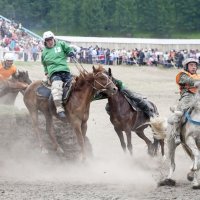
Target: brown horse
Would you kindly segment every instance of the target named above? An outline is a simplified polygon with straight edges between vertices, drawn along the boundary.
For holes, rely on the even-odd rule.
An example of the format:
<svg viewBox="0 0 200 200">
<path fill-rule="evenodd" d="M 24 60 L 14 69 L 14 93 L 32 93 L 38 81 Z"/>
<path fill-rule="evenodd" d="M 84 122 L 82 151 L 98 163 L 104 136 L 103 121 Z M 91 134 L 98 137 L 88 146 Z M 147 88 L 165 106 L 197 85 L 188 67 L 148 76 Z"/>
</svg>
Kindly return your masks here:
<svg viewBox="0 0 200 200">
<path fill-rule="evenodd" d="M 85 143 L 84 139 L 86 134 L 87 126 L 87 122 L 89 115 L 90 102 L 94 95 L 95 91 L 102 90 L 108 92 L 110 95 L 117 92 L 117 88 L 111 80 L 108 75 L 104 74 L 105 70 L 103 67 L 99 66 L 97 69 L 93 66 L 93 73 L 89 73 L 85 71 L 78 77 L 77 76 L 76 81 L 72 86 L 72 91 L 67 101 L 63 103 L 65 110 L 67 118 L 65 122 L 69 122 L 77 137 L 77 140 L 81 148 L 81 153 L 83 161 L 85 158 Z M 33 125 L 35 131 L 41 148 L 43 152 L 47 151 L 44 147 L 41 140 L 40 133 L 38 125 L 38 109 L 44 114 L 46 121 L 46 130 L 49 134 L 53 144 L 55 150 L 63 152 L 57 141 L 53 125 L 53 116 L 57 117 L 55 106 L 52 100 L 47 98 L 42 98 L 37 96 L 37 88 L 41 85 L 41 81 L 36 81 L 31 84 L 27 89 L 24 95 L 24 101 L 30 113 L 32 119 Z"/>
<path fill-rule="evenodd" d="M 23 94 L 25 90 L 31 82 L 30 78 L 29 77 L 28 71 L 20 70 L 18 70 L 16 74 L 12 76 L 12 78 L 8 80 L 1 81 L 0 84 L 0 104 L 9 105 L 14 105 L 14 103 L 19 92 Z"/>
<path fill-rule="evenodd" d="M 123 130 L 126 134 L 127 140 L 127 147 L 131 155 L 132 153 L 131 132 L 132 131 L 134 131 L 140 138 L 144 140 L 148 147 L 148 153 L 153 156 L 157 154 L 158 144 L 160 142 L 162 155 L 164 156 L 164 141 L 163 139 L 159 140 L 154 137 L 154 143 L 153 143 L 145 136 L 144 131 L 147 127 L 151 125 L 150 119 L 143 111 L 138 109 L 134 110 L 122 92 L 118 91 L 115 95 L 109 96 L 108 95 L 108 100 L 109 110 L 110 120 L 113 125 L 116 132 L 120 140 L 121 145 L 123 150 L 126 152 L 126 144 L 124 140 Z M 153 103 L 149 101 L 149 103 L 153 106 L 155 115 L 159 115 L 156 107 Z M 112 76 L 111 69 L 109 69 L 109 76 L 113 77 Z M 155 124 L 152 124 L 153 128 Z"/>
</svg>

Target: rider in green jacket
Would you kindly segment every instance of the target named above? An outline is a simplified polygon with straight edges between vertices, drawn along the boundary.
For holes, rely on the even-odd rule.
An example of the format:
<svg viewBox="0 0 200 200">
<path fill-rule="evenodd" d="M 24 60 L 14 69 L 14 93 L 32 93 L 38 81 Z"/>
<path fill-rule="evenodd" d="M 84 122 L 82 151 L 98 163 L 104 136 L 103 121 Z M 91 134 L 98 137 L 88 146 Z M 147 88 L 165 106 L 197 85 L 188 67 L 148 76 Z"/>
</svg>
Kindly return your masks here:
<svg viewBox="0 0 200 200">
<path fill-rule="evenodd" d="M 70 70 L 67 63 L 66 57 L 74 57 L 73 49 L 64 42 L 62 41 L 57 41 L 56 42 L 54 34 L 50 31 L 46 31 L 48 32 L 44 32 L 43 36 L 44 42 L 45 47 L 42 53 L 42 62 L 44 69 L 45 75 L 47 75 L 48 76 L 51 83 L 51 91 L 56 109 L 59 118 L 63 119 L 66 118 L 64 110 L 62 103 L 63 87 L 63 83 L 65 83 L 71 81 L 71 75 Z"/>
<path fill-rule="evenodd" d="M 114 78 L 112 76 L 112 80 L 118 88 L 119 91 L 121 92 L 128 98 L 136 104 L 136 106 L 142 110 L 149 118 L 154 116 L 156 114 L 154 109 L 152 105 L 147 101 L 149 100 L 144 99 L 140 94 L 133 92 L 127 89 L 122 81 Z M 101 93 L 96 93 L 93 100 L 98 100 L 107 98 L 107 95 L 105 93 L 99 92 Z M 108 113 L 109 114 L 110 112 L 109 105 L 107 102 L 106 106 L 106 110 Z"/>
</svg>

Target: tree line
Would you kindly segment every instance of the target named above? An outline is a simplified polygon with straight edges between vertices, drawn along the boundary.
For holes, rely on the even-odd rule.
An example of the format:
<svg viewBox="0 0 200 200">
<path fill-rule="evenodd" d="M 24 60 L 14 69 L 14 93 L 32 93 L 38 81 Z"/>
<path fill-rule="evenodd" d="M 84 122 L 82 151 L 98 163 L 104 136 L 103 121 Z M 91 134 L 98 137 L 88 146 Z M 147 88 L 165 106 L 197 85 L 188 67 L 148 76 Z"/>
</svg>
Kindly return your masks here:
<svg viewBox="0 0 200 200">
<path fill-rule="evenodd" d="M 200 30 L 200 14 L 199 10 L 200 4 L 200 0 L 38 0 L 0 0 L 1 14 L 2 15 L 17 22 L 21 22 L 24 27 L 41 34 L 44 30 L 52 30 L 58 35 L 91 36 L 136 37 L 143 36 L 165 38 L 170 38 L 176 33 L 198 33 Z"/>
</svg>

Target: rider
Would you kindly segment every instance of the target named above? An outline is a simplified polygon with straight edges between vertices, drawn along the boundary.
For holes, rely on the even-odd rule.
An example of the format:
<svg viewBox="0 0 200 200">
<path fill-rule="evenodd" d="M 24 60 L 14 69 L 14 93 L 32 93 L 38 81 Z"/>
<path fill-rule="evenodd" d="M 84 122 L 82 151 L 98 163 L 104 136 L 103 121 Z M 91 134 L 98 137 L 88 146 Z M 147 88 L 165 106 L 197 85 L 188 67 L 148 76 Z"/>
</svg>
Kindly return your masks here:
<svg viewBox="0 0 200 200">
<path fill-rule="evenodd" d="M 149 118 L 155 116 L 153 115 L 158 114 L 154 112 L 156 112 L 150 103 L 139 94 L 135 92 L 133 92 L 127 89 L 122 81 L 114 78 L 112 76 L 112 79 L 113 83 L 117 86 L 119 91 L 120 91 L 128 98 L 135 103 L 138 108 L 140 108 Z M 97 93 L 94 98 L 94 100 L 98 100 L 100 99 L 107 98 L 107 95 L 103 93 Z M 106 110 L 108 113 L 109 114 L 110 112 L 109 105 L 107 102 L 106 106 Z"/>
<path fill-rule="evenodd" d="M 187 59 L 183 61 L 184 70 L 178 73 L 176 77 L 176 82 L 179 86 L 180 92 L 180 98 L 177 106 L 177 110 L 174 113 L 174 119 L 172 119 L 172 123 L 169 118 L 169 123 L 173 124 L 174 130 L 175 142 L 177 145 L 181 143 L 180 136 L 180 130 L 181 126 L 180 121 L 183 115 L 192 105 L 194 101 L 194 96 L 197 90 L 195 86 L 194 85 L 196 81 L 200 81 L 200 75 L 197 74 L 198 62 L 196 59 L 192 58 L 187 58 Z"/>
<path fill-rule="evenodd" d="M 0 81 L 8 80 L 9 78 L 17 73 L 17 69 L 15 65 L 13 65 L 14 59 L 14 54 L 10 52 L 9 53 L 5 53 L 4 58 L 4 59 L 0 64 Z"/>
<path fill-rule="evenodd" d="M 43 33 L 44 46 L 45 46 L 42 53 L 42 63 L 44 67 L 44 70 L 46 77 L 47 75 L 51 83 L 51 91 L 58 116 L 58 117 L 62 119 L 66 118 L 64 110 L 62 103 L 63 85 L 63 83 L 68 82 L 71 80 L 71 74 L 66 59 L 66 57 L 73 57 L 75 56 L 72 48 L 62 41 L 59 41 L 55 40 L 55 36 L 54 35 L 51 31 L 48 31 Z"/>
</svg>

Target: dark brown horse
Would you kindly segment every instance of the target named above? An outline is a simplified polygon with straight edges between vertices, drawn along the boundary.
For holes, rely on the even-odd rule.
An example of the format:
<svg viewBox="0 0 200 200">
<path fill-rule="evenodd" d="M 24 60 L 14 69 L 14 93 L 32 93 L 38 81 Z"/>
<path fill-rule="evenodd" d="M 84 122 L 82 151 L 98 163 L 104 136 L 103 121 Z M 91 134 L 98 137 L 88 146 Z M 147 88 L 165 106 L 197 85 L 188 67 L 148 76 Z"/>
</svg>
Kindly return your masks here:
<svg viewBox="0 0 200 200">
<path fill-rule="evenodd" d="M 64 102 L 64 106 L 67 118 L 66 121 L 70 123 L 72 129 L 75 133 L 77 137 L 77 140 L 81 148 L 82 159 L 85 160 L 85 143 L 84 139 L 86 134 L 87 126 L 87 122 L 89 115 L 90 102 L 94 95 L 95 91 L 104 90 L 110 94 L 116 93 L 117 88 L 111 80 L 108 75 L 104 74 L 105 70 L 103 67 L 99 66 L 97 69 L 93 67 L 93 73 L 83 72 L 80 76 L 76 78 L 76 82 L 73 85 L 71 94 L 66 102 Z M 57 141 L 53 125 L 53 116 L 57 116 L 55 107 L 51 99 L 49 102 L 48 98 L 42 98 L 37 96 L 37 88 L 41 85 L 41 81 L 36 81 L 29 86 L 25 92 L 24 97 L 24 101 L 30 113 L 32 120 L 34 129 L 38 139 L 42 151 L 47 151 L 42 143 L 39 129 L 38 124 L 38 109 L 44 114 L 46 121 L 46 130 L 49 134 L 53 144 L 55 150 L 62 152 L 62 150 Z"/>
<path fill-rule="evenodd" d="M 159 140 L 155 138 L 154 139 L 154 143 L 153 143 L 145 136 L 144 131 L 149 125 L 151 125 L 150 119 L 143 111 L 138 109 L 134 110 L 122 92 L 118 91 L 115 95 L 109 96 L 108 97 L 109 112 L 110 116 L 110 120 L 113 125 L 116 132 L 120 140 L 121 145 L 123 150 L 126 152 L 126 144 L 124 139 L 123 130 L 126 134 L 127 140 L 127 147 L 130 153 L 131 154 L 132 154 L 132 150 L 131 133 L 133 131 L 142 139 L 144 140 L 148 147 L 148 153 L 151 155 L 155 155 L 157 152 L 158 144 L 160 142 L 162 155 L 164 156 L 164 141 L 163 139 Z M 152 106 L 154 108 L 154 112 L 157 116 L 158 112 L 156 106 L 151 102 L 149 102 Z M 109 76 L 113 77 L 112 76 L 111 69 L 109 69 Z"/>
<path fill-rule="evenodd" d="M 20 70 L 18 70 L 16 74 L 12 76 L 12 78 L 8 80 L 1 81 L 0 84 L 0 104 L 9 105 L 14 105 L 14 103 L 19 92 L 23 94 L 25 90 L 31 82 L 30 78 L 29 77 L 28 71 Z"/>
</svg>

